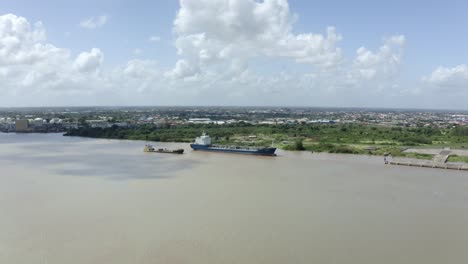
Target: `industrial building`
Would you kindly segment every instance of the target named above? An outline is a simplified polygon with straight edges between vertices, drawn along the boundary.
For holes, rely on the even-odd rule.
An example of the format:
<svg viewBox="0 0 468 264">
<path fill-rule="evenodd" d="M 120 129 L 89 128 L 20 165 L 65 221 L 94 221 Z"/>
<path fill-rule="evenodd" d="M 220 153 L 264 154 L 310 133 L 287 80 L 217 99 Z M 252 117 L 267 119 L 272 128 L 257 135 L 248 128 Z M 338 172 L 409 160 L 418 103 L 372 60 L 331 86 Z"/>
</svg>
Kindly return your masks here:
<svg viewBox="0 0 468 264">
<path fill-rule="evenodd" d="M 25 132 L 29 130 L 29 124 L 28 120 L 24 119 L 20 119 L 22 120 L 16 120 L 15 123 L 16 131 L 19 132 Z"/>
</svg>

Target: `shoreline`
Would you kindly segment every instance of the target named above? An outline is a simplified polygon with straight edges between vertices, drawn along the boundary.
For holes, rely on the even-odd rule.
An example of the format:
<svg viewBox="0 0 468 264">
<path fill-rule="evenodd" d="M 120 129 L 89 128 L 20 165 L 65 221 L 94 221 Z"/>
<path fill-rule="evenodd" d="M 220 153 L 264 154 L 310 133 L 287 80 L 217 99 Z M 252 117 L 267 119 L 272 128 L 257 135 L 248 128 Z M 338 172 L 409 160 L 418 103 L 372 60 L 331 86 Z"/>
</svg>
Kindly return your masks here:
<svg viewBox="0 0 468 264">
<path fill-rule="evenodd" d="M 425 157 L 427 151 L 433 151 L 443 149 L 443 147 L 439 145 L 428 145 L 423 148 L 420 148 L 421 152 L 414 151 L 419 149 L 412 146 L 402 146 L 399 148 L 407 150 L 413 150 L 410 152 L 405 152 L 408 156 L 395 156 L 389 155 L 393 158 L 402 159 L 409 159 L 407 160 L 416 159 L 422 161 L 428 161 L 432 159 L 432 156 L 429 160 L 426 155 Z M 385 157 L 384 154 L 370 152 L 331 152 L 326 150 L 322 151 L 316 151 L 308 149 L 299 150 L 295 149 L 287 148 L 288 145 L 274 144 L 273 146 L 282 151 L 298 152 L 321 153 L 333 154 L 356 155 L 361 156 L 380 157 L 378 156 Z M 115 138 L 95 137 L 91 137 L 72 135 L 66 135 L 64 132 L 63 136 L 70 137 L 84 138 L 101 139 L 113 140 L 122 141 L 137 141 L 157 143 L 169 143 L 176 144 L 180 143 L 189 144 L 193 142 L 185 141 L 153 141 L 149 140 L 147 141 L 139 139 L 119 139 Z M 350 145 L 342 144 L 339 146 L 350 147 Z M 462 151 L 466 149 L 453 149 L 458 151 Z M 461 162 L 467 164 L 468 166 L 468 162 Z M 38 134 L 43 134 L 42 132 Z M 227 145 L 226 143 L 222 145 Z M 417 155 L 410 155 L 415 154 Z"/>
<path fill-rule="evenodd" d="M 462 168 L 458 170 L 468 170 L 468 162 L 447 162 L 443 164 L 435 164 L 431 159 L 413 157 L 397 156 L 392 156 L 390 155 L 386 162 L 390 165 L 397 165 L 418 167 L 433 168 L 448 169 L 455 168 L 456 171 L 460 167 Z M 34 132 L 23 133 L 13 132 L 6 133 L 0 132 L 6 134 L 39 134 L 37 135 L 51 134 L 56 135 L 61 134 L 64 136 L 72 138 L 93 139 L 97 139 L 113 141 L 140 142 L 144 143 L 147 142 L 151 142 L 157 144 L 180 144 L 189 145 L 191 142 L 163 141 L 147 141 L 139 139 L 120 139 L 112 138 L 90 137 L 71 135 L 67 135 L 63 132 L 46 133 Z M 373 158 L 384 157 L 385 155 L 369 153 L 344 153 L 323 151 L 303 150 L 283 149 L 280 144 L 275 145 L 280 152 L 293 153 L 299 153 L 322 154 L 342 156 L 356 156 Z M 434 148 L 429 148 L 432 146 L 425 146 L 419 149 L 423 152 L 432 152 L 443 149 L 441 146 L 434 145 Z M 418 148 L 413 147 L 406 149 L 412 151 L 419 150 Z M 453 149 L 456 151 L 462 151 L 465 149 Z M 386 159 L 381 159 L 384 164 Z"/>
</svg>

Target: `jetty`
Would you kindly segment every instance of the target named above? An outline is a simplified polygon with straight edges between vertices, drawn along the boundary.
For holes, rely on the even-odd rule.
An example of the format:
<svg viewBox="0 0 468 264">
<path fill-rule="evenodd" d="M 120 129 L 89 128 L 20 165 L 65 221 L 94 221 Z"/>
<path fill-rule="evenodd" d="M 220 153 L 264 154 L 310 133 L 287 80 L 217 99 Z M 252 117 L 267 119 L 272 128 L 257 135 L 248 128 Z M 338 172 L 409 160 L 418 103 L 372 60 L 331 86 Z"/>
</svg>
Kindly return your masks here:
<svg viewBox="0 0 468 264">
<path fill-rule="evenodd" d="M 466 165 L 461 164 L 457 163 L 447 163 L 447 161 L 452 152 L 449 148 L 445 148 L 436 154 L 435 154 L 432 160 L 412 160 L 414 159 L 408 160 L 409 159 L 402 160 L 393 160 L 388 163 L 394 165 L 411 166 L 416 167 L 435 168 L 442 169 L 461 170 L 468 171 L 468 164 Z"/>
</svg>

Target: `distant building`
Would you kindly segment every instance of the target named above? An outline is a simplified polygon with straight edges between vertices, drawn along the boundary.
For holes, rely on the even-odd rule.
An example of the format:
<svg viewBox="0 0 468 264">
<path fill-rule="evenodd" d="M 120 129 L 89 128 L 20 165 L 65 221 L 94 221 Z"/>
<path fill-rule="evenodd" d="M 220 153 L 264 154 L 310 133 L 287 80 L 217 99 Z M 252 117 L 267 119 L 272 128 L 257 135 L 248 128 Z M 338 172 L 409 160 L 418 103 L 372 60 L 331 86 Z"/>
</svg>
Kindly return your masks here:
<svg viewBox="0 0 468 264">
<path fill-rule="evenodd" d="M 190 123 L 201 124 L 207 124 L 212 123 L 212 122 L 210 118 L 191 118 L 187 121 Z"/>
<path fill-rule="evenodd" d="M 93 128 L 108 128 L 112 126 L 110 123 L 104 120 L 87 120 L 86 122 Z"/>
<path fill-rule="evenodd" d="M 325 123 L 332 124 L 333 124 L 337 122 L 337 121 L 325 119 L 322 119 L 318 120 L 311 120 L 306 123 L 310 123 L 308 124 L 317 123 L 322 123 L 327 124 Z"/>
<path fill-rule="evenodd" d="M 85 121 L 92 127 L 95 128 L 99 127 L 100 128 L 107 128 L 112 126 L 111 123 L 108 122 L 103 120 L 89 120 Z"/>
<path fill-rule="evenodd" d="M 64 121 L 61 119 L 57 118 L 53 118 L 48 122 L 51 124 L 60 124 Z"/>
<path fill-rule="evenodd" d="M 29 124 L 28 120 L 16 120 L 15 123 L 16 131 L 27 131 L 28 129 L 28 124 Z"/>
<path fill-rule="evenodd" d="M 79 124 L 75 122 L 66 122 L 68 123 L 63 123 L 61 124 L 64 129 L 75 129 L 79 128 Z"/>
<path fill-rule="evenodd" d="M 116 126 L 119 127 L 127 127 L 130 125 L 126 122 L 119 122 L 117 123 L 111 124 Z"/>
<path fill-rule="evenodd" d="M 44 120 L 41 118 L 35 118 L 33 122 L 34 126 L 35 127 L 39 127 L 39 128 L 43 126 L 44 124 Z"/>
</svg>

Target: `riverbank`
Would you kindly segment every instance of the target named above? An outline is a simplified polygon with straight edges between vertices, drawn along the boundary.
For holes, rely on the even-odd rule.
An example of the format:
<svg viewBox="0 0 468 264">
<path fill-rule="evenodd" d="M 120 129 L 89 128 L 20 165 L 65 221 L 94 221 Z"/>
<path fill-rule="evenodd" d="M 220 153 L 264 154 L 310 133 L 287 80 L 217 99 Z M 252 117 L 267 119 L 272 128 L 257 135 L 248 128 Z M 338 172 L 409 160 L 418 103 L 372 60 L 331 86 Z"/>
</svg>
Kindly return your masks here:
<svg viewBox="0 0 468 264">
<path fill-rule="evenodd" d="M 279 125 L 254 125 L 243 123 L 232 125 L 200 125 L 194 124 L 190 125 L 168 126 L 147 125 L 135 128 L 120 128 L 115 126 L 110 128 L 98 128 L 84 127 L 68 131 L 67 136 L 76 136 L 96 138 L 142 140 L 160 142 L 191 142 L 205 130 L 217 144 L 224 145 L 259 146 L 269 146 L 273 144 L 277 148 L 285 150 L 370 155 L 390 155 L 396 157 L 414 158 L 428 160 L 432 159 L 433 155 L 422 152 L 412 152 L 404 151 L 410 148 L 440 148 L 447 147 L 463 149 L 468 143 L 468 138 L 464 133 L 465 128 L 444 129 L 425 127 L 416 128 L 398 127 L 383 127 L 379 126 L 346 124 L 323 125 L 311 124 Z M 465 157 L 449 157 L 458 161 L 468 161 Z"/>
</svg>

